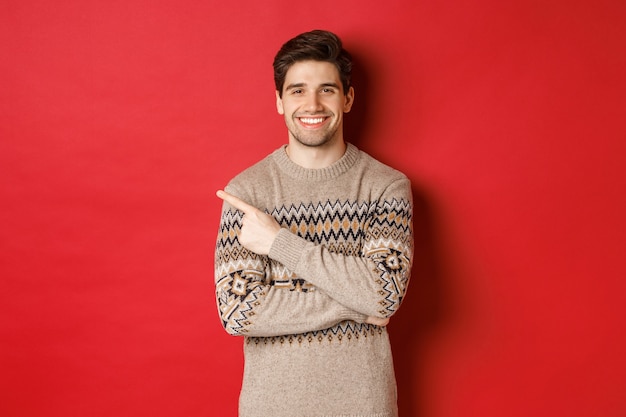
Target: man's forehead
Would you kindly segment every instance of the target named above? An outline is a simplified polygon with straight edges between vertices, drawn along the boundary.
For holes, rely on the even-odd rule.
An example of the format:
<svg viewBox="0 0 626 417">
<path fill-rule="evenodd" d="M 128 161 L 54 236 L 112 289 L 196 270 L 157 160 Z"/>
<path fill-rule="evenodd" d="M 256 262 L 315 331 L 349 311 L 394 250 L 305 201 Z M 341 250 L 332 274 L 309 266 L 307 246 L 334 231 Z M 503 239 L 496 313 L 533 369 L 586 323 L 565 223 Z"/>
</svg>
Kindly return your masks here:
<svg viewBox="0 0 626 417">
<path fill-rule="evenodd" d="M 323 61 L 312 61 L 299 61 L 293 64 L 288 70 L 285 77 L 285 89 L 291 86 L 308 87 L 317 87 L 326 85 L 329 86 L 337 86 L 341 87 L 341 82 L 338 70 L 334 64 Z"/>
<path fill-rule="evenodd" d="M 322 61 L 307 60 L 305 61 L 298 61 L 290 66 L 286 74 L 286 79 L 302 77 L 318 78 L 323 77 L 333 80 L 339 80 L 340 78 L 338 69 L 333 63 Z"/>
</svg>

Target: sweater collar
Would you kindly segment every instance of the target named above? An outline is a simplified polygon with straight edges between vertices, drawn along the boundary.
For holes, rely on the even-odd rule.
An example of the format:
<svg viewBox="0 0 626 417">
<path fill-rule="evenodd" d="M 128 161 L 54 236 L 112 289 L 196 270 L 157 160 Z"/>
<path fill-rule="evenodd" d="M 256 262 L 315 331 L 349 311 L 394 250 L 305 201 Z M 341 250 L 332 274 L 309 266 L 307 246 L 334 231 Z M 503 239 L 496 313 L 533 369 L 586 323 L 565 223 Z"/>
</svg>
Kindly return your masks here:
<svg viewBox="0 0 626 417">
<path fill-rule="evenodd" d="M 296 164 L 289 158 L 286 152 L 286 144 L 274 151 L 272 155 L 274 160 L 283 172 L 293 178 L 307 180 L 326 180 L 336 178 L 348 171 L 357 161 L 359 157 L 359 152 L 358 148 L 350 143 L 346 143 L 346 150 L 344 154 L 339 160 L 327 167 L 319 169 L 309 169 Z"/>
</svg>

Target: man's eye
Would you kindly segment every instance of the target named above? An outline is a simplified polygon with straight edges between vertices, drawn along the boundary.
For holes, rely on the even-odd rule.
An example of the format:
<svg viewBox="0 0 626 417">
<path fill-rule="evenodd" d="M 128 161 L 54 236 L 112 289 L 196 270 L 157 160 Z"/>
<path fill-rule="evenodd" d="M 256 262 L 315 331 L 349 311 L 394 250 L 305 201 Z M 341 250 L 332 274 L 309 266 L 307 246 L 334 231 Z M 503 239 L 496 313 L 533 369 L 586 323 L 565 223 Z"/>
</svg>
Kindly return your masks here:
<svg viewBox="0 0 626 417">
<path fill-rule="evenodd" d="M 303 91 L 299 89 L 295 89 L 297 90 L 292 90 L 292 94 L 302 94 Z"/>
</svg>

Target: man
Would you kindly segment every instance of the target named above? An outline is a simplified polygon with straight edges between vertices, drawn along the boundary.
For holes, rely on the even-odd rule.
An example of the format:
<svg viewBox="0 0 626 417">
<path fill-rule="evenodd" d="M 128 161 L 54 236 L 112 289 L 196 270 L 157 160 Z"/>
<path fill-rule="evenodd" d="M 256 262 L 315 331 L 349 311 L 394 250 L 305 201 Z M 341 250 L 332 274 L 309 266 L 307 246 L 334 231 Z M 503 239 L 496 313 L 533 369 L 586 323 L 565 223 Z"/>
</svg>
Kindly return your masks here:
<svg viewBox="0 0 626 417">
<path fill-rule="evenodd" d="M 223 325 L 230 334 L 244 336 L 245 369 L 239 403 L 239 417 L 295 417 L 334 416 L 397 417 L 395 378 L 386 324 L 401 304 L 409 280 L 413 246 L 411 221 L 412 205 L 410 182 L 402 173 L 384 165 L 345 141 L 343 137 L 343 116 L 350 111 L 354 98 L 354 89 L 350 84 L 351 60 L 337 36 L 324 30 L 300 34 L 283 45 L 274 60 L 277 111 L 284 117 L 288 132 L 288 143 L 235 177 L 218 196 L 224 200 L 215 258 L 216 297 Z"/>
</svg>

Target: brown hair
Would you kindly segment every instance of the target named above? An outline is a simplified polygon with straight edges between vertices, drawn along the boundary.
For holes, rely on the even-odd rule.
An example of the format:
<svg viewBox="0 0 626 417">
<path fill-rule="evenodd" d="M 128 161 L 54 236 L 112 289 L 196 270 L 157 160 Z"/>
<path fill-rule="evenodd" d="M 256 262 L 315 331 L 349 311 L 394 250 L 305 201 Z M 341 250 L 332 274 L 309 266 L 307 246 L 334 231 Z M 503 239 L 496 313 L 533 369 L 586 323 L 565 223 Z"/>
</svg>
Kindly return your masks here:
<svg viewBox="0 0 626 417">
<path fill-rule="evenodd" d="M 329 62 L 333 64 L 337 67 L 345 95 L 351 86 L 352 59 L 349 53 L 342 47 L 342 43 L 339 37 L 332 32 L 321 30 L 314 30 L 312 31 L 303 33 L 291 39 L 284 44 L 275 56 L 273 64 L 275 85 L 280 97 L 282 97 L 282 91 L 287 72 L 294 63 L 301 61 L 309 60 Z"/>
</svg>

